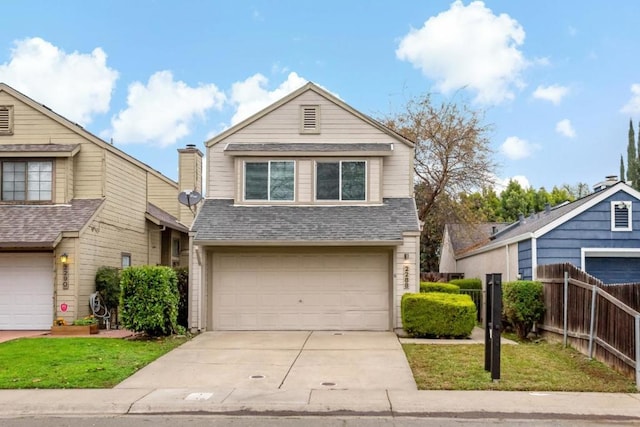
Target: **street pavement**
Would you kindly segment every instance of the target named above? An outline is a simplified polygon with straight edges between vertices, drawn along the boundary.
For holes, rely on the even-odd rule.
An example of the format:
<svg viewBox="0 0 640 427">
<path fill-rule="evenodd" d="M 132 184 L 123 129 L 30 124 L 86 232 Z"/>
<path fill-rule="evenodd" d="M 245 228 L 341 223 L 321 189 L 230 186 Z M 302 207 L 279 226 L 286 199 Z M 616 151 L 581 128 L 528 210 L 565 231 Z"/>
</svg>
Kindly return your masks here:
<svg viewBox="0 0 640 427">
<path fill-rule="evenodd" d="M 342 332 L 297 332 L 206 332 L 147 366 L 113 389 L 53 390 L 0 390 L 0 418 L 46 416 L 200 415 L 309 416 L 350 416 L 451 418 L 470 419 L 566 420 L 636 422 L 640 425 L 640 393 L 595 393 L 468 391 L 421 391 L 417 389 L 398 339 L 393 333 Z"/>
</svg>

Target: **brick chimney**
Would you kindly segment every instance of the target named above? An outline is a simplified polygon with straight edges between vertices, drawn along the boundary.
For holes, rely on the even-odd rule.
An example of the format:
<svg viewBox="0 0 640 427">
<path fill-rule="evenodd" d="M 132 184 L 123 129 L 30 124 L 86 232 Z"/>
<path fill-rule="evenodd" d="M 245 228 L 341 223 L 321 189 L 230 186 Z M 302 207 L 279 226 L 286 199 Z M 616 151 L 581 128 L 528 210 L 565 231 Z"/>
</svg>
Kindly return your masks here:
<svg viewBox="0 0 640 427">
<path fill-rule="evenodd" d="M 196 191 L 202 195 L 202 161 L 203 155 L 201 151 L 196 148 L 195 144 L 187 144 L 185 148 L 178 149 L 179 157 L 179 176 L 178 178 L 179 192 L 185 191 L 190 192 Z M 193 212 L 186 206 L 179 204 L 179 211 L 178 220 L 187 226 L 191 226 L 195 216 L 196 208 L 193 208 Z"/>
</svg>

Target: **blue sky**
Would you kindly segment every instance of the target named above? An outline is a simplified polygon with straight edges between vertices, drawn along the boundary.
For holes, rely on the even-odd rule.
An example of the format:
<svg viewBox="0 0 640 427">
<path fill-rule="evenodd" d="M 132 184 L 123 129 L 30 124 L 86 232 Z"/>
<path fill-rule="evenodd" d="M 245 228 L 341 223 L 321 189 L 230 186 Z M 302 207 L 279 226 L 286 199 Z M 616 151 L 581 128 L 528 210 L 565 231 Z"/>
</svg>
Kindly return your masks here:
<svg viewBox="0 0 640 427">
<path fill-rule="evenodd" d="M 429 92 L 469 102 L 474 108 L 486 111 L 486 123 L 494 125 L 490 136 L 501 181 L 513 177 L 536 188 L 583 182 L 592 185 L 610 174 L 618 174 L 620 154 L 626 154 L 628 123 L 631 118 L 637 131 L 640 118 L 640 1 L 630 0 L 612 2 L 539 0 L 533 1 L 325 1 L 312 3 L 285 0 L 224 2 L 208 1 L 34 1 L 23 0 L 3 3 L 4 22 L 0 31 L 0 80 L 76 122 L 172 178 L 177 178 L 177 149 L 194 142 L 202 151 L 206 140 L 310 80 L 321 85 L 357 109 L 376 118 L 399 112 L 408 98 Z"/>
</svg>

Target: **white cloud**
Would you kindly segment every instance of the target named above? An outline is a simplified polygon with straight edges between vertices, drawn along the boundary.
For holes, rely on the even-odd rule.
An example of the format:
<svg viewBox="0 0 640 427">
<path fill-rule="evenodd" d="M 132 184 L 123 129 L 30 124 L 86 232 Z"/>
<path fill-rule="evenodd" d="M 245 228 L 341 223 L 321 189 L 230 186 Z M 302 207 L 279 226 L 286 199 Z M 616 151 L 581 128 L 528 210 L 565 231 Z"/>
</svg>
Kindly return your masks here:
<svg viewBox="0 0 640 427">
<path fill-rule="evenodd" d="M 236 124 L 297 89 L 307 83 L 307 80 L 299 76 L 294 72 L 290 72 L 285 81 L 272 91 L 267 90 L 268 78 L 259 73 L 252 76 L 241 82 L 237 82 L 232 85 L 231 91 L 230 102 L 236 106 L 236 112 L 231 119 L 232 125 Z"/>
<path fill-rule="evenodd" d="M 529 64 L 518 47 L 524 43 L 525 32 L 521 25 L 507 14 L 496 15 L 480 1 L 475 1 L 466 6 L 460 1 L 455 1 L 448 10 L 428 19 L 422 28 L 412 30 L 402 38 L 396 53 L 398 59 L 408 61 L 421 70 L 426 76 L 435 80 L 437 88 L 446 93 L 465 87 L 477 93 L 475 101 L 486 104 L 497 104 L 514 98 L 513 88 L 524 86 L 519 75 Z"/>
<path fill-rule="evenodd" d="M 501 178 L 496 177 L 494 181 L 495 183 L 494 190 L 499 194 L 506 188 L 511 180 L 518 182 L 522 188 L 526 190 L 531 187 L 530 183 L 527 177 L 522 175 L 516 175 L 511 177 Z"/>
<path fill-rule="evenodd" d="M 569 119 L 563 119 L 556 124 L 556 129 L 555 127 L 556 132 L 557 132 L 562 135 L 569 138 L 574 138 L 576 135 L 575 129 L 573 127 Z"/>
<path fill-rule="evenodd" d="M 500 151 L 511 160 L 518 160 L 526 158 L 530 156 L 533 152 L 539 148 L 539 145 L 532 144 L 525 140 L 514 136 L 509 136 L 505 141 L 500 147 Z"/>
<path fill-rule="evenodd" d="M 192 121 L 198 117 L 203 117 L 206 111 L 212 108 L 221 109 L 225 101 L 225 96 L 214 84 L 202 85 L 193 88 L 181 81 L 174 81 L 172 73 L 168 71 L 160 71 L 151 76 L 146 86 L 140 82 L 134 82 L 128 87 L 127 107 L 112 118 L 113 137 L 116 143 L 139 143 L 156 142 L 161 146 L 167 146 L 190 134 Z"/>
<path fill-rule="evenodd" d="M 548 86 L 538 86 L 534 92 L 533 95 L 534 98 L 545 100 L 552 102 L 554 105 L 558 105 L 562 100 L 569 92 L 569 88 L 564 86 L 556 85 L 552 85 Z"/>
<path fill-rule="evenodd" d="M 631 99 L 622 107 L 620 111 L 624 113 L 633 114 L 640 114 L 640 84 L 636 83 L 632 84 L 630 89 L 632 94 Z"/>
<path fill-rule="evenodd" d="M 90 53 L 80 53 L 76 51 L 69 53 L 38 37 L 16 41 L 8 63 L 0 64 L 0 80 L 31 97 L 38 102 L 45 104 L 58 113 L 73 121 L 85 125 L 91 122 L 94 115 L 108 112 L 112 93 L 119 73 L 106 65 L 107 54 L 100 48 L 96 48 Z"/>
</svg>

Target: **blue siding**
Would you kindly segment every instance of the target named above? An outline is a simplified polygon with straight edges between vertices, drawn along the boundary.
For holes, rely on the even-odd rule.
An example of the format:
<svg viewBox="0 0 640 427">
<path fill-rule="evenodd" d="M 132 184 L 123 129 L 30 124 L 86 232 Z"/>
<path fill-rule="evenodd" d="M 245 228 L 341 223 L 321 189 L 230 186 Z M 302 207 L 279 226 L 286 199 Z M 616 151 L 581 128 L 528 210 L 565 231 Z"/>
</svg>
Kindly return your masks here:
<svg viewBox="0 0 640 427">
<path fill-rule="evenodd" d="M 605 283 L 609 284 L 637 282 L 640 274 L 640 258 L 600 257 L 594 257 L 585 259 L 586 268 L 584 269 L 590 274 L 597 277 Z"/>
<path fill-rule="evenodd" d="M 640 201 L 624 192 L 619 192 L 537 239 L 537 260 L 539 265 L 568 262 L 580 267 L 581 259 L 581 248 L 640 248 Z M 611 231 L 611 201 L 632 201 L 632 231 Z M 609 264 L 615 269 L 617 264 L 606 263 L 598 265 L 599 274 L 603 274 Z"/>
<path fill-rule="evenodd" d="M 518 271 L 522 276 L 522 280 L 531 280 L 532 276 L 532 262 L 531 239 L 527 239 L 529 240 L 522 241 L 518 243 Z"/>
</svg>

